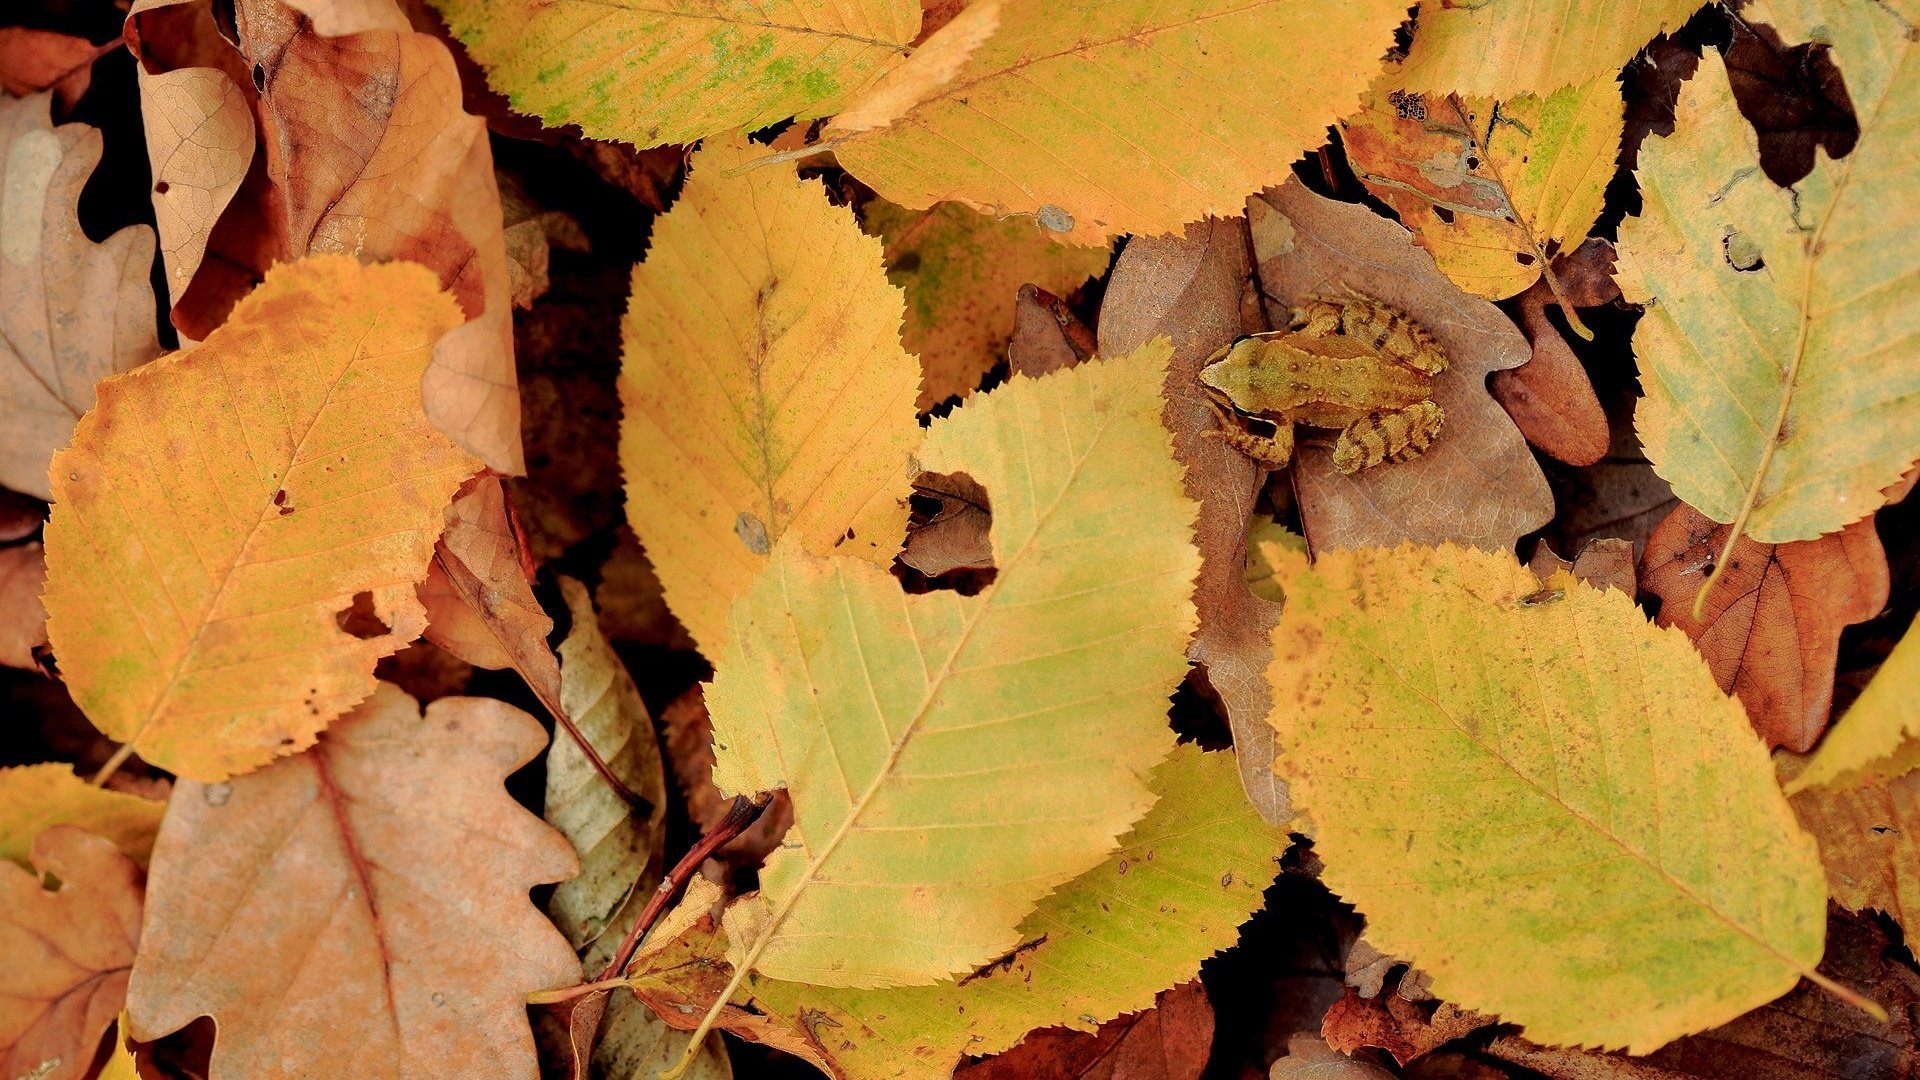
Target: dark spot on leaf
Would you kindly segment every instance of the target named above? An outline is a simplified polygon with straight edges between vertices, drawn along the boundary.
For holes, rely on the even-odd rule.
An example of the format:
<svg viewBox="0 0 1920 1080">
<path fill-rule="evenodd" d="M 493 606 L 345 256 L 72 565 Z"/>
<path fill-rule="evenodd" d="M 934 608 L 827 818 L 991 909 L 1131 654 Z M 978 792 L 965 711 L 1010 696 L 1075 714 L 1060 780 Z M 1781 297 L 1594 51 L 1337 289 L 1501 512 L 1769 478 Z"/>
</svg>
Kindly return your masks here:
<svg viewBox="0 0 1920 1080">
<path fill-rule="evenodd" d="M 371 592 L 363 590 L 355 595 L 350 605 L 336 613 L 335 620 L 340 629 L 362 641 L 383 636 L 390 632 L 390 628 L 375 611 Z"/>
<path fill-rule="evenodd" d="M 162 180 L 156 183 L 154 187 L 154 192 L 160 195 L 164 195 L 168 193 L 170 189 L 169 182 Z"/>
<path fill-rule="evenodd" d="M 891 269 L 901 273 L 913 273 L 918 271 L 922 263 L 921 255 L 913 250 L 902 254 L 895 260 Z"/>
</svg>

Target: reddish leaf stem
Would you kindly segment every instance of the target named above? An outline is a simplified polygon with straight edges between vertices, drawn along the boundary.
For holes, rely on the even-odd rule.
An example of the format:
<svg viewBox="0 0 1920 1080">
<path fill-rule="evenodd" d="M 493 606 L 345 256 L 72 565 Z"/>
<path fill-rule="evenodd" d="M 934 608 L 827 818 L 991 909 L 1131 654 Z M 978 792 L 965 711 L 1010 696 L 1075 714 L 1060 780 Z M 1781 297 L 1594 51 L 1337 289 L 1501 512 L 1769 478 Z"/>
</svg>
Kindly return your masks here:
<svg viewBox="0 0 1920 1080">
<path fill-rule="evenodd" d="M 603 983 L 620 976 L 630 962 L 641 941 L 706 859 L 753 824 L 765 810 L 766 802 L 755 802 L 743 796 L 736 796 L 725 817 L 702 837 L 676 864 L 662 882 L 622 941 L 608 964 L 594 982 Z"/>
</svg>

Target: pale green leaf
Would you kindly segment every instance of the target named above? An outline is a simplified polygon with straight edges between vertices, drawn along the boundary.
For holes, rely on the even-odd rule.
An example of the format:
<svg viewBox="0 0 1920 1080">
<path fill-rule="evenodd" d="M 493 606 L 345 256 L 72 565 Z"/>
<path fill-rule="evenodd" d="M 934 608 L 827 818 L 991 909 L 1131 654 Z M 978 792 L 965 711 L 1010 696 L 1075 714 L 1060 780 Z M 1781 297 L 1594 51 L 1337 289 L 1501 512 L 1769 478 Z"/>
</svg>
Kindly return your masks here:
<svg viewBox="0 0 1920 1080">
<path fill-rule="evenodd" d="M 1618 279 L 1628 300 L 1650 305 L 1633 342 L 1645 392 L 1635 422 L 1655 469 L 1687 504 L 1763 544 L 1812 539 L 1872 513 L 1920 450 L 1920 249 L 1908 240 L 1920 221 L 1912 193 L 1920 178 L 1920 51 L 1891 12 L 1863 2 L 1830 6 L 1857 16 L 1829 27 L 1847 32 L 1835 47 L 1861 127 L 1859 145 L 1840 162 L 1822 160 L 1795 190 L 1777 188 L 1760 172 L 1755 135 L 1735 106 L 1724 65 L 1711 50 L 1680 94 L 1675 134 L 1643 145 L 1638 171 L 1646 209 L 1622 225 Z"/>
<path fill-rule="evenodd" d="M 590 137 L 623 140 L 644 148 L 663 143 L 689 143 L 710 135 L 756 128 L 790 117 L 814 117 L 833 112 L 902 57 L 921 26 L 917 0 L 441 0 L 433 1 L 486 73 L 490 84 L 522 111 L 538 115 L 550 125 L 578 124 Z"/>
<path fill-rule="evenodd" d="M 1311 822 L 1327 885 L 1367 916 L 1369 941 L 1431 974 L 1434 993 L 1447 1001 L 1521 1025 L 1533 1041 L 1651 1050 L 1674 1038 L 1725 1022 L 1790 990 L 1822 957 L 1826 891 L 1815 843 L 1794 821 L 1762 744 L 1682 634 L 1652 626 L 1626 595 L 1558 575 L 1546 587 L 1508 555 L 1451 547 L 1322 552 L 1314 569 L 1286 580 L 1287 605 L 1274 639 L 1275 726 L 1285 753 L 1278 767 Z"/>
<path fill-rule="evenodd" d="M 864 560 L 812 560 L 788 542 L 730 616 L 730 635 L 707 699 L 713 718 L 717 784 L 728 793 L 789 789 L 796 821 L 761 873 L 761 892 L 729 911 L 735 966 L 776 978 L 848 987 L 926 984 L 972 968 L 1018 944 L 1018 923 L 1051 888 L 1098 864 L 1153 802 L 1143 778 L 1173 747 L 1165 708 L 1186 667 L 1183 650 L 1196 621 L 1189 598 L 1199 558 L 1189 539 L 1194 514 L 1160 420 L 1160 387 L 1171 348 L 1161 339 L 1125 357 L 1013 382 L 964 406 L 932 429 L 919 457 L 925 469 L 969 474 L 991 494 L 996 579 L 977 597 L 942 591 L 908 597 L 890 575 Z"/>
</svg>

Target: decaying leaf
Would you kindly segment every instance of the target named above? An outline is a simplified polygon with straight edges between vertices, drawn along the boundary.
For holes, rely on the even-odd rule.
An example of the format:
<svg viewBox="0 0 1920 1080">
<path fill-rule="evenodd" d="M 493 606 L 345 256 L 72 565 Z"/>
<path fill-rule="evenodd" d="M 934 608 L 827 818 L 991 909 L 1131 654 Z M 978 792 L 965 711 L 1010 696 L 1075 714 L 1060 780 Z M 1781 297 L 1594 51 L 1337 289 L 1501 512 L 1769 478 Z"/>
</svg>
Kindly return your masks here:
<svg viewBox="0 0 1920 1080">
<path fill-rule="evenodd" d="M 1102 1020 L 1151 1005 L 1159 989 L 1191 979 L 1205 957 L 1237 941 L 1239 925 L 1260 906 L 1288 840 L 1282 831 L 1263 823 L 1238 790 L 1231 755 L 1182 746 L 1152 774 L 1159 800 L 1106 862 L 1053 892 L 1022 925 L 1018 948 L 960 980 L 930 986 L 864 991 L 808 986 L 761 978 L 748 985 L 752 1000 L 730 1010 L 721 1025 L 742 1037 L 797 1050 L 843 1080 L 945 1080 L 962 1054 L 988 1054 L 1010 1048 L 1034 1027 L 1058 1026 L 1092 1032 Z M 657 933 L 635 963 L 633 982 L 637 993 L 670 1021 L 691 1024 L 727 982 L 725 936 L 704 913 L 718 893 L 709 886 L 674 913 L 683 919 L 676 933 Z"/>
<path fill-rule="evenodd" d="M 888 281 L 904 290 L 907 303 L 902 338 L 905 349 L 919 357 L 923 375 L 916 408 L 923 412 L 948 398 L 970 394 L 1005 352 L 1014 326 L 1014 295 L 1025 282 L 1056 293 L 1068 293 L 1107 266 L 1107 249 L 1067 246 L 1049 239 L 1030 219 L 1015 216 L 998 221 L 958 203 L 942 202 L 917 213 L 876 198 L 863 209 L 863 228 L 883 240 Z"/>
<path fill-rule="evenodd" d="M 1349 1055 L 1367 1046 L 1385 1050 L 1402 1066 L 1448 1043 L 1494 1023 L 1492 1018 L 1464 1011 L 1448 1003 L 1417 1003 L 1395 993 L 1376 1001 L 1363 997 L 1350 986 L 1343 998 L 1329 1008 L 1322 1021 L 1320 1033 L 1330 1048 Z"/>
<path fill-rule="evenodd" d="M 321 256 L 277 268 L 205 344 L 100 383 L 100 404 L 83 419 L 53 468 L 55 504 L 46 532 L 48 630 L 68 687 L 93 724 L 153 762 L 185 777 L 216 781 L 310 745 L 325 724 L 373 691 L 373 662 L 417 637 L 425 620 L 413 588 L 425 576 L 446 500 L 479 464 L 434 429 L 421 410 L 420 382 L 437 335 L 458 322 L 457 308 L 428 270 L 410 264 L 364 265 L 344 256 Z M 339 621 L 364 593 L 383 626 L 362 638 Z"/>
<path fill-rule="evenodd" d="M 791 116 L 814 117 L 832 113 L 902 57 L 921 26 L 917 0 L 858 0 L 852 4 L 799 0 L 644 3 L 634 0 L 434 0 L 447 22 L 487 71 L 490 84 L 510 97 L 516 109 L 540 115 L 549 125 L 576 124 L 591 137 L 624 140 L 642 148 L 753 129 Z"/>
<path fill-rule="evenodd" d="M 1450 366 L 1434 379 L 1433 400 L 1445 410 L 1445 426 L 1432 447 L 1414 461 L 1342 475 L 1331 466 L 1330 448 L 1305 445 L 1297 450 L 1293 472 L 1304 530 L 1314 550 L 1449 542 L 1511 551 L 1520 536 L 1550 521 L 1554 504 L 1543 474 L 1513 423 L 1485 389 L 1488 373 L 1527 362 L 1527 342 L 1500 309 L 1453 286 L 1401 227 L 1362 206 L 1325 200 L 1294 180 L 1247 202 L 1260 286 L 1273 321 L 1284 326 L 1289 309 L 1302 301 L 1354 292 L 1386 302 L 1419 322 L 1448 354 Z"/>
<path fill-rule="evenodd" d="M 1164 334 L 1175 345 L 1166 382 L 1163 421 L 1173 433 L 1175 453 L 1183 466 L 1185 491 L 1200 507 L 1194 533 L 1203 561 L 1194 596 L 1201 623 L 1187 649 L 1227 711 L 1245 790 L 1265 820 L 1278 826 L 1292 817 L 1285 786 L 1272 772 L 1273 739 L 1265 720 L 1272 698 L 1264 673 L 1270 657 L 1270 633 L 1279 608 L 1251 592 L 1246 584 L 1247 523 L 1266 476 L 1265 469 L 1221 440 L 1205 436 L 1216 422 L 1196 376 L 1213 353 L 1243 332 L 1240 300 L 1250 272 L 1243 224 L 1238 220 L 1195 223 L 1182 238 L 1138 238 L 1131 240 L 1115 267 L 1102 307 L 1099 338 L 1107 353 L 1118 354 Z"/>
<path fill-rule="evenodd" d="M 0 99 L 0 418 L 0 485 L 41 498 L 50 498 L 48 460 L 73 437 L 76 421 L 93 405 L 96 381 L 132 368 L 158 355 L 152 296 L 147 277 L 153 254 L 152 232 L 140 227 L 124 228 L 97 245 L 86 237 L 76 216 L 80 193 L 101 157 L 101 134 L 83 124 L 50 125 L 50 92 L 15 100 Z"/>
<path fill-rule="evenodd" d="M 920 384 L 917 365 L 900 347 L 901 293 L 882 277 L 880 241 L 861 234 L 847 210 L 830 206 L 821 187 L 777 166 L 729 174 L 755 152 L 744 143 L 711 144 L 694 156 L 688 185 L 673 210 L 656 223 L 647 261 L 636 268 L 623 328 L 621 459 L 626 473 L 628 516 L 664 586 L 669 605 L 709 659 L 720 655 L 728 605 L 746 589 L 783 536 L 792 535 L 816 555 L 836 551 L 891 562 L 904 529 L 911 457 L 921 436 L 912 405 Z"/>
<path fill-rule="evenodd" d="M 566 840 L 510 799 L 500 781 L 535 755 L 547 737 L 534 719 L 498 700 L 442 698 L 423 714 L 403 692 L 386 685 L 304 754 L 223 784 L 177 783 L 154 851 L 146 927 L 128 995 L 131 1035 L 151 1041 L 207 1014 L 218 1024 L 210 1080 L 340 1075 L 392 1079 L 453 1075 L 530 1079 L 537 1074 L 523 999 L 530 992 L 575 982 L 580 968 L 565 940 L 530 903 L 528 888 L 566 878 L 579 867 Z"/>
<path fill-rule="evenodd" d="M 955 571 L 982 570 L 993 567 L 990 496 L 967 474 L 944 475 L 923 473 L 914 482 L 914 495 L 939 501 L 939 507 L 926 521 L 911 520 L 899 561 L 932 579 Z"/>
<path fill-rule="evenodd" d="M 1412 48 L 1396 82 L 1407 89 L 1504 97 L 1521 94 L 1548 94 L 1561 87 L 1615 73 L 1656 35 L 1678 29 L 1701 5 L 1699 0 L 1551 0 L 1487 0 L 1483 3 L 1459 3 L 1454 0 L 1420 0 Z"/>
<path fill-rule="evenodd" d="M 1622 224 L 1619 281 L 1628 301 L 1652 305 L 1634 333 L 1634 348 L 1647 394 L 1635 420 L 1650 459 L 1684 502 L 1761 544 L 1813 539 L 1862 518 L 1885 502 L 1884 493 L 1920 454 L 1920 369 L 1910 342 L 1920 321 L 1920 251 L 1899 239 L 1918 210 L 1909 196 L 1915 160 L 1905 135 L 1920 118 L 1920 67 L 1903 59 L 1920 53 L 1903 20 L 1878 5 L 1791 3 L 1755 7 L 1749 18 L 1795 16 L 1818 21 L 1831 41 L 1863 125 L 1859 147 L 1839 162 L 1822 162 L 1796 190 L 1778 189 L 1759 172 L 1754 134 L 1738 113 L 1722 62 L 1711 54 L 1681 92 L 1675 134 L 1641 147 L 1638 175 L 1646 209 Z"/>
<path fill-rule="evenodd" d="M 512 303 L 516 308 L 527 309 L 549 289 L 550 251 L 554 248 L 583 253 L 591 249 L 591 241 L 578 222 L 563 211 L 541 209 L 511 176 L 500 172 L 499 181 Z"/>
<path fill-rule="evenodd" d="M 26 869 L 34 842 L 43 832 L 55 825 L 72 825 L 110 841 L 144 869 L 164 810 L 164 803 L 86 784 L 66 764 L 50 763 L 0 769 L 0 860 L 9 860 Z"/>
<path fill-rule="evenodd" d="M 1206 0 L 1169 7 L 1140 0 L 1080 0 L 1065 6 L 1045 0 L 1004 0 L 997 29 L 949 82 L 889 125 L 834 142 L 839 162 L 889 200 L 913 210 L 951 199 L 998 216 L 1029 213 L 1047 230 L 1075 243 L 1098 244 L 1119 233 L 1168 234 L 1201 217 L 1235 211 L 1246 194 L 1283 179 L 1294 156 L 1323 142 L 1325 126 L 1355 105 L 1406 12 L 1399 0 L 1313 0 L 1285 4 Z M 1306 36 L 1315 42 L 1312 50 L 1289 50 L 1290 63 L 1276 67 L 1271 56 Z"/>
<path fill-rule="evenodd" d="M 1463 290 L 1495 300 L 1521 293 L 1547 272 L 1550 286 L 1552 255 L 1578 246 L 1598 216 L 1620 145 L 1624 105 L 1616 73 L 1612 71 L 1542 98 L 1528 94 L 1500 100 L 1444 93 L 1420 94 L 1400 90 L 1391 71 L 1369 90 L 1361 109 L 1341 122 L 1342 143 L 1360 180 L 1395 211 L 1444 273 Z"/>
<path fill-rule="evenodd" d="M 1851 911 L 1877 910 L 1888 914 L 1903 927 L 1920 927 L 1920 775 L 1920 771 L 1911 770 L 1879 783 L 1830 788 L 1813 787 L 1795 792 L 1790 801 L 1801 823 L 1818 840 L 1832 898 Z"/>
<path fill-rule="evenodd" d="M 1825 886 L 1813 840 L 1798 827 L 1739 705 L 1724 695 L 1682 635 L 1650 627 L 1628 597 L 1559 576 L 1546 589 L 1508 555 L 1452 547 L 1410 548 L 1321 553 L 1313 571 L 1286 580 L 1287 606 L 1275 635 L 1274 679 L 1283 773 L 1313 826 L 1326 884 L 1367 915 L 1369 939 L 1427 971 L 1440 998 L 1519 1024 L 1534 1041 L 1651 1050 L 1675 1038 L 1722 1023 L 1787 991 L 1819 961 L 1824 929 Z"/>
<path fill-rule="evenodd" d="M 1913 688 L 1920 683 L 1920 634 L 1909 629 L 1865 690 L 1819 748 L 1808 765 L 1788 786 L 1789 793 L 1815 786 L 1841 788 L 1894 779 L 1920 763 L 1912 756 L 1920 750 L 1913 740 L 1920 735 L 1920 710 L 1913 709 Z"/>
<path fill-rule="evenodd" d="M 1183 526 L 1192 516 L 1159 417 L 1169 346 L 1162 342 L 1040 379 L 1017 379 L 935 424 L 917 456 L 929 472 L 967 472 L 992 495 L 996 580 L 976 597 L 943 591 L 905 597 L 893 577 L 863 559 L 813 559 L 790 537 L 730 614 L 728 638 L 708 693 L 722 793 L 791 792 L 796 821 L 760 875 L 760 892 L 729 907 L 730 960 L 739 972 L 830 986 L 881 987 L 929 983 L 972 968 L 1018 944 L 1018 923 L 1049 889 L 1098 864 L 1153 801 L 1142 779 L 1173 747 L 1165 706 L 1185 670 L 1184 646 L 1195 625 L 1189 596 L 1199 559 Z"/>
<path fill-rule="evenodd" d="M 80 1080 L 87 1076 L 103 1035 L 121 1009 L 141 932 L 141 871 L 112 842 L 65 824 L 42 832 L 31 850 L 34 872 L 0 859 L 0 955 L 7 959 L 0 967 L 0 1074 L 37 1080 Z"/>
<path fill-rule="evenodd" d="M 1661 598 L 1658 624 L 1678 627 L 1694 642 L 1723 689 L 1739 697 L 1755 729 L 1768 744 L 1806 753 L 1827 727 L 1842 630 L 1879 614 L 1888 599 L 1889 581 L 1885 554 L 1871 519 L 1818 539 L 1771 545 L 1742 538 L 1734 544 L 1720 584 L 1707 598 L 1701 619 L 1693 618 L 1692 601 L 1723 550 L 1730 530 L 1683 504 L 1654 530 L 1640 564 L 1645 590 Z"/>
<path fill-rule="evenodd" d="M 956 1080 L 1196 1080 L 1206 1066 L 1214 1032 L 1214 1015 L 1204 988 L 1196 979 L 1161 992 L 1150 1009 L 1124 1015 L 1104 1023 L 1094 1033 L 1053 1028 L 1032 1032 L 1014 1048 L 978 1062 L 962 1065 L 954 1074 Z"/>
<path fill-rule="evenodd" d="M 38 668 L 33 651 L 46 643 L 46 616 L 41 596 L 45 574 L 44 547 L 36 541 L 0 548 L 0 665 L 28 669 Z"/>
</svg>

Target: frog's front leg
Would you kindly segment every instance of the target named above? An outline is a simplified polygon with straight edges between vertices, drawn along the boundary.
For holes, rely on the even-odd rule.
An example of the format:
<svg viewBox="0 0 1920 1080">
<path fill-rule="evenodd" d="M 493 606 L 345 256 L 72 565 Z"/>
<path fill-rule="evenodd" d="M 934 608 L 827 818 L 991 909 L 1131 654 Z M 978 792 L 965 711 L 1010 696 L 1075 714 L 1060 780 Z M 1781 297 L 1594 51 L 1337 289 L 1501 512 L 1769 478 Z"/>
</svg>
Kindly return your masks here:
<svg viewBox="0 0 1920 1080">
<path fill-rule="evenodd" d="M 1415 459 L 1432 445 L 1444 421 L 1444 411 L 1433 401 L 1422 401 L 1396 411 L 1366 416 L 1352 422 L 1339 435 L 1334 446 L 1333 463 L 1339 473 L 1350 475 L 1366 468 L 1388 462 L 1403 462 Z"/>
<path fill-rule="evenodd" d="M 1291 423 L 1279 423 L 1275 425 L 1275 434 L 1270 437 L 1258 436 L 1247 430 L 1240 416 L 1224 407 L 1211 396 L 1205 399 L 1217 418 L 1218 426 L 1204 433 L 1208 437 L 1220 438 L 1243 454 L 1271 470 L 1278 470 L 1286 467 L 1292 455 L 1294 438 Z"/>
</svg>

